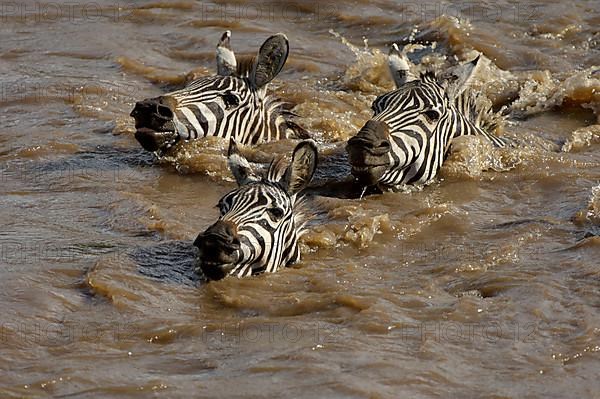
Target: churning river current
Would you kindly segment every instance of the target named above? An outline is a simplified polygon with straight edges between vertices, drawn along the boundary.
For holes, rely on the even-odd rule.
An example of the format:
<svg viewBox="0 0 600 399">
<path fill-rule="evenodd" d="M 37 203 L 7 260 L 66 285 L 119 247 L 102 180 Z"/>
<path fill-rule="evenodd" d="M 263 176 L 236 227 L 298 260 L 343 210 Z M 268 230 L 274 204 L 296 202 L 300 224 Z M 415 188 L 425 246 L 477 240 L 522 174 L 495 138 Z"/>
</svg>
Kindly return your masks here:
<svg viewBox="0 0 600 399">
<path fill-rule="evenodd" d="M 112 398 L 116 397 L 339 398 L 583 398 L 600 397 L 600 2 L 594 0 L 565 2 L 536 0 L 459 2 L 364 0 L 331 2 L 151 1 L 37 2 L 0 2 L 0 197 L 0 397 Z M 223 31 L 232 30 L 232 46 L 237 53 L 254 53 L 269 35 L 283 31 L 291 42 L 288 62 L 270 89 L 295 104 L 299 122 L 318 143 L 330 178 L 344 178 L 349 172 L 341 158 L 344 144 L 370 117 L 373 98 L 394 88 L 385 60 L 390 43 L 425 45 L 423 64 L 441 74 L 449 61 L 470 61 L 477 50 L 489 61 L 476 82 L 497 109 L 506 106 L 510 113 L 501 133 L 519 142 L 516 148 L 496 149 L 471 136 L 457 140 L 437 179 L 425 188 L 346 199 L 334 195 L 318 198 L 321 212 L 302 241 L 302 262 L 274 274 L 204 283 L 193 273 L 192 240 L 218 217 L 217 200 L 235 186 L 225 162 L 226 141 L 215 139 L 180 144 L 158 161 L 137 144 L 130 112 L 135 102 L 180 87 L 191 78 L 215 73 L 214 48 Z M 296 142 L 285 140 L 244 150 L 258 161 L 289 152 Z"/>
</svg>

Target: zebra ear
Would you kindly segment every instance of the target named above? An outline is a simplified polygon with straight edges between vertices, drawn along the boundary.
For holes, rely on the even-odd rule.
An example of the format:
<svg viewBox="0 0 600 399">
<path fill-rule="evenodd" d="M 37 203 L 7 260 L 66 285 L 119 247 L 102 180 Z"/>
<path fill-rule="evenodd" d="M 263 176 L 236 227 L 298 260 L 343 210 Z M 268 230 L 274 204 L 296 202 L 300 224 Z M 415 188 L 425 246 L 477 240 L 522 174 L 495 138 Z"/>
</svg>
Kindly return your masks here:
<svg viewBox="0 0 600 399">
<path fill-rule="evenodd" d="M 406 83 L 417 79 L 410 71 L 409 65 L 409 61 L 405 54 L 401 51 L 395 42 L 390 49 L 388 60 L 388 65 L 393 79 L 398 89 L 400 87 Z"/>
<path fill-rule="evenodd" d="M 451 99 L 454 99 L 461 95 L 464 91 L 472 85 L 473 81 L 473 77 L 477 74 L 483 63 L 480 59 L 480 53 L 475 59 L 459 66 L 454 72 L 456 76 L 456 80 L 450 83 L 449 84 L 447 90 L 448 94 Z"/>
<path fill-rule="evenodd" d="M 234 139 L 231 137 L 228 152 L 228 165 L 239 186 L 246 184 L 253 181 L 257 181 L 258 179 L 246 158 L 241 154 Z"/>
<path fill-rule="evenodd" d="M 289 43 L 287 38 L 282 32 L 270 37 L 264 42 L 259 51 L 254 64 L 250 78 L 255 88 L 262 88 L 277 76 L 283 67 L 287 59 L 289 51 Z"/>
<path fill-rule="evenodd" d="M 217 71 L 218 75 L 225 76 L 229 76 L 235 74 L 237 65 L 236 57 L 231 47 L 230 43 L 231 35 L 231 31 L 227 30 L 229 31 L 224 32 L 217 46 L 216 53 L 217 67 Z"/>
<path fill-rule="evenodd" d="M 318 152 L 316 144 L 313 140 L 307 140 L 298 144 L 294 150 L 291 163 L 287 169 L 281 182 L 290 194 L 296 194 L 308 186 L 315 172 L 318 161 Z"/>
</svg>

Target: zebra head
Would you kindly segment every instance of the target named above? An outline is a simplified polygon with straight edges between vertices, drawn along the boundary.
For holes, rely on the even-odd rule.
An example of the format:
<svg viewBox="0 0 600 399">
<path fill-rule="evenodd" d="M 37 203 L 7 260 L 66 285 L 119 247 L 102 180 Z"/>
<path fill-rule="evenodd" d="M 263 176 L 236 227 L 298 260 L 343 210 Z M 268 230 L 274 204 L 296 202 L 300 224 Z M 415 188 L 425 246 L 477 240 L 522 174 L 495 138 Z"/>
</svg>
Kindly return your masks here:
<svg viewBox="0 0 600 399">
<path fill-rule="evenodd" d="M 453 80 L 439 81 L 433 73 L 429 72 L 422 74 L 418 78 L 410 72 L 406 56 L 394 44 L 389 59 L 389 64 L 397 89 L 380 96 L 372 103 L 374 115 L 348 143 L 346 148 L 348 153 L 353 175 L 366 186 L 378 184 L 385 186 L 393 186 L 403 184 L 424 184 L 434 178 L 448 152 L 452 139 L 462 135 L 482 135 L 496 145 L 503 146 L 505 142 L 486 131 L 496 127 L 490 120 L 486 125 L 485 117 L 492 114 L 489 109 L 483 109 L 475 103 L 475 97 L 468 88 L 475 73 L 480 57 L 460 67 L 459 74 Z"/>
<path fill-rule="evenodd" d="M 239 187 L 222 197 L 218 205 L 220 216 L 217 222 L 196 237 L 194 244 L 199 250 L 199 267 L 208 279 L 217 280 L 229 275 L 242 277 L 263 272 L 275 272 L 279 268 L 298 261 L 300 257 L 298 239 L 305 231 L 304 227 L 309 217 L 302 211 L 306 201 L 300 193 L 309 183 L 317 166 L 317 148 L 313 141 L 304 141 L 297 145 L 293 152 L 291 164 L 287 165 L 282 158 L 271 163 L 266 177 L 260 177 L 253 171 L 248 162 L 239 152 L 232 138 L 229 151 L 229 166 L 237 182 Z"/>
<path fill-rule="evenodd" d="M 130 115 L 135 119 L 136 132 L 135 137 L 145 150 L 162 153 L 182 139 L 189 140 L 207 136 L 232 137 L 241 143 L 247 144 L 286 138 L 288 134 L 288 129 L 295 130 L 300 128 L 285 117 L 292 113 L 283 110 L 283 103 L 277 99 L 267 95 L 267 86 L 281 71 L 287 59 L 289 46 L 286 36 L 280 33 L 270 37 L 264 42 L 256 56 L 237 60 L 230 46 L 231 32 L 227 31 L 222 36 L 217 46 L 216 54 L 218 75 L 194 80 L 184 88 L 155 98 L 146 99 L 137 103 Z"/>
</svg>

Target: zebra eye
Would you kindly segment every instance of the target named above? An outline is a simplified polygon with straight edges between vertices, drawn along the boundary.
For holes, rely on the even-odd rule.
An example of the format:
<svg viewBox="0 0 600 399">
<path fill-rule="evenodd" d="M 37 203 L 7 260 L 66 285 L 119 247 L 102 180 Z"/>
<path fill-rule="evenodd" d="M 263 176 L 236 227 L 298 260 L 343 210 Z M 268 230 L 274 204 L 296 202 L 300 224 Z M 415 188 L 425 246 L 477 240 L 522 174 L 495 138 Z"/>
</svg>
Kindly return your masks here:
<svg viewBox="0 0 600 399">
<path fill-rule="evenodd" d="M 233 108 L 238 106 L 240 101 L 237 95 L 236 95 L 231 92 L 226 92 L 222 97 L 224 103 L 227 109 Z"/>
<path fill-rule="evenodd" d="M 271 208 L 269 208 L 266 210 L 269 215 L 275 220 L 278 220 L 283 217 L 284 213 L 284 212 L 281 208 L 275 207 Z"/>
<path fill-rule="evenodd" d="M 427 118 L 429 122 L 435 122 L 439 119 L 441 115 L 440 114 L 437 110 L 433 109 L 430 109 L 425 111 L 424 110 L 423 115 Z"/>
</svg>

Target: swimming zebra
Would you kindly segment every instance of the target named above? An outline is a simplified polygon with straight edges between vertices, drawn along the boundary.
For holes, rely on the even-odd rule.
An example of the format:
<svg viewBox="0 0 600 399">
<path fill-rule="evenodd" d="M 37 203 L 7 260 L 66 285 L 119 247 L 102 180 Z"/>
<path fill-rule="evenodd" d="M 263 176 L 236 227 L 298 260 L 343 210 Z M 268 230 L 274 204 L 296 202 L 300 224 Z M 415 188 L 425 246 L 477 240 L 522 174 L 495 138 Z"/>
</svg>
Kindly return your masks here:
<svg viewBox="0 0 600 399">
<path fill-rule="evenodd" d="M 193 81 L 183 89 L 171 92 L 155 98 L 146 99 L 137 103 L 130 115 L 135 119 L 136 132 L 135 137 L 145 150 L 162 153 L 182 139 L 189 140 L 207 136 L 218 136 L 226 139 L 233 137 L 238 143 L 251 144 L 286 138 L 295 134 L 299 137 L 305 136 L 305 131 L 292 121 L 293 113 L 286 109 L 287 104 L 272 96 L 267 94 L 267 86 L 281 71 L 288 57 L 289 44 L 285 35 L 280 33 L 270 37 L 264 42 L 256 56 L 237 59 L 230 45 L 231 31 L 226 31 L 222 36 L 217 46 L 216 54 L 218 75 L 205 77 Z"/>
<path fill-rule="evenodd" d="M 410 73 L 407 60 L 394 43 L 390 55 L 389 64 L 397 89 L 378 97 L 372 104 L 374 115 L 348 143 L 346 148 L 348 153 L 353 175 L 361 182 L 367 186 L 378 184 L 382 186 L 393 186 L 405 184 L 424 184 L 429 182 L 435 177 L 448 153 L 453 138 L 464 135 L 481 135 L 496 146 L 502 147 L 507 143 L 491 133 L 499 120 L 499 116 L 477 104 L 476 97 L 468 87 L 479 63 L 479 57 L 462 67 L 464 73 L 454 82 L 445 81 L 440 82 L 432 72 L 421 74 L 419 79 Z"/>
<path fill-rule="evenodd" d="M 297 262 L 300 258 L 298 239 L 305 231 L 305 224 L 308 220 L 305 197 L 300 193 L 310 182 L 317 166 L 317 148 L 312 140 L 304 141 L 297 145 L 293 152 L 291 164 L 287 165 L 282 158 L 272 162 L 265 177 L 258 176 L 253 170 L 248 162 L 239 152 L 232 138 L 229 150 L 229 166 L 239 187 L 222 197 L 218 204 L 220 215 L 219 220 L 197 236 L 194 244 L 199 250 L 199 268 L 208 279 L 217 280 L 229 275 L 240 277 L 266 272 L 275 272 L 281 267 Z"/>
</svg>

